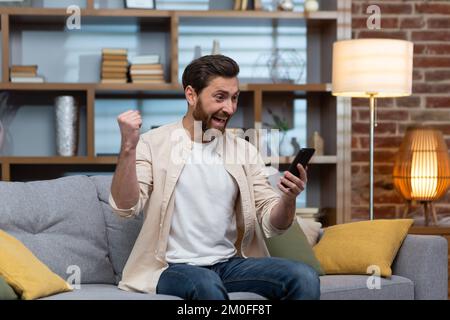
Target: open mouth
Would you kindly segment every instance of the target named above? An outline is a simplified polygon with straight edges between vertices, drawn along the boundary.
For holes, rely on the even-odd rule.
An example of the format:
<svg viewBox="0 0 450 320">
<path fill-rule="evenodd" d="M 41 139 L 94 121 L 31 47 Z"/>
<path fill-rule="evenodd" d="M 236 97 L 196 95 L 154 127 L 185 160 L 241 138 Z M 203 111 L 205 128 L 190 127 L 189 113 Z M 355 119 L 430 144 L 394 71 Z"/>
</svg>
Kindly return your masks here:
<svg viewBox="0 0 450 320">
<path fill-rule="evenodd" d="M 213 116 L 212 119 L 214 123 L 220 126 L 221 126 L 225 125 L 227 118 L 224 118 Z"/>
</svg>

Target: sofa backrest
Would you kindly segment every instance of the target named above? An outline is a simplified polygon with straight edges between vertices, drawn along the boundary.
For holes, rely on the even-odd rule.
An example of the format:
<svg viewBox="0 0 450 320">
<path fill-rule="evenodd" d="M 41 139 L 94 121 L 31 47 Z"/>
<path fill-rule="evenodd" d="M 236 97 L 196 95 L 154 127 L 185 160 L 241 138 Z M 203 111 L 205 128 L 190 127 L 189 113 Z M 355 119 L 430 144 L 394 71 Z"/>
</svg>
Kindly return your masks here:
<svg viewBox="0 0 450 320">
<path fill-rule="evenodd" d="M 0 228 L 24 243 L 34 254 L 54 272 L 66 279 L 79 268 L 82 283 L 115 283 L 115 276 L 109 254 L 104 211 L 98 197 L 97 188 L 94 180 L 85 176 L 72 176 L 54 180 L 30 182 L 0 182 Z"/>
<path fill-rule="evenodd" d="M 108 250 L 116 278 L 116 284 L 120 281 L 123 269 L 134 245 L 143 223 L 142 215 L 135 218 L 123 218 L 114 213 L 108 203 L 109 194 L 112 180 L 112 176 L 92 176 L 91 179 L 96 186 L 102 210 L 104 214 L 106 226 L 106 234 L 108 242 Z"/>
</svg>

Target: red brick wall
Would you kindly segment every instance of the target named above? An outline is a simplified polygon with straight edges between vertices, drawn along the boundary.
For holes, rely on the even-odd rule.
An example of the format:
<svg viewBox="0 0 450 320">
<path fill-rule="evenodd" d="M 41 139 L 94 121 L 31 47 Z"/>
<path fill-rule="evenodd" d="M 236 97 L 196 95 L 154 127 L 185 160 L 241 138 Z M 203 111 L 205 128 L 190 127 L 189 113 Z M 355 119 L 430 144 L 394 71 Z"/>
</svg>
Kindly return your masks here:
<svg viewBox="0 0 450 320">
<path fill-rule="evenodd" d="M 370 38 L 377 37 L 403 39 L 413 41 L 415 45 L 413 84 L 413 95 L 405 98 L 378 100 L 378 126 L 375 130 L 375 188 L 374 201 L 376 217 L 394 218 L 396 212 L 401 213 L 403 208 L 403 200 L 395 191 L 392 181 L 393 160 L 400 144 L 406 127 L 413 124 L 425 123 L 442 130 L 448 146 L 450 147 L 450 1 L 383 0 L 371 1 L 353 0 L 352 10 L 353 14 L 352 27 L 353 38 Z M 352 218 L 357 219 L 366 219 L 368 215 L 369 181 L 369 122 L 368 99 L 353 99 L 352 104 Z M 381 30 L 371 30 L 367 28 L 366 21 L 369 16 L 366 12 L 367 7 L 372 4 L 378 5 L 381 10 Z M 450 192 L 436 203 L 437 213 L 450 215 Z"/>
</svg>

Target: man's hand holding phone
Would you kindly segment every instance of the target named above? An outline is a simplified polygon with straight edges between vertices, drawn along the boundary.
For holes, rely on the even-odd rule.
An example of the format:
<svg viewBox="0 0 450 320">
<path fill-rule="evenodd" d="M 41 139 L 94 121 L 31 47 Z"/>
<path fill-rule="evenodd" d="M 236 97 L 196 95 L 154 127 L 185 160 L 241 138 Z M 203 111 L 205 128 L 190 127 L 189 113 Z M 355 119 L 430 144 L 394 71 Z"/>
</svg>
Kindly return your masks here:
<svg viewBox="0 0 450 320">
<path fill-rule="evenodd" d="M 294 199 L 305 189 L 307 181 L 307 165 L 316 150 L 312 148 L 302 148 L 299 152 L 290 166 L 288 171 L 286 171 L 278 184 L 279 188 L 288 199 Z"/>
</svg>

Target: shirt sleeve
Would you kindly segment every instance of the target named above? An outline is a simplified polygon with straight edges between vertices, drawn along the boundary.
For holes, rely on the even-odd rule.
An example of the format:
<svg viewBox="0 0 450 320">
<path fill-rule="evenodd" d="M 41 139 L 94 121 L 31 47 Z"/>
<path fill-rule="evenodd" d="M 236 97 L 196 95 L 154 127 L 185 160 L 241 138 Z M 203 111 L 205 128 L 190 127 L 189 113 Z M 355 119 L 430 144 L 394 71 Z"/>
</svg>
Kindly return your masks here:
<svg viewBox="0 0 450 320">
<path fill-rule="evenodd" d="M 136 170 L 137 178 L 139 185 L 139 198 L 136 204 L 130 208 L 126 209 L 118 208 L 110 192 L 109 199 L 109 203 L 113 210 L 116 214 L 122 217 L 128 218 L 136 216 L 140 213 L 146 204 L 150 196 L 153 189 L 152 164 L 150 148 L 147 142 L 143 140 L 142 135 L 136 148 Z"/>
<path fill-rule="evenodd" d="M 252 155 L 250 164 L 252 177 L 255 202 L 256 214 L 265 236 L 267 238 L 282 234 L 286 229 L 277 229 L 270 221 L 270 215 L 272 210 L 279 202 L 281 197 L 279 193 L 273 188 L 268 179 L 268 170 L 266 170 L 264 162 L 261 156 L 253 146 L 251 146 L 252 151 Z"/>
</svg>

